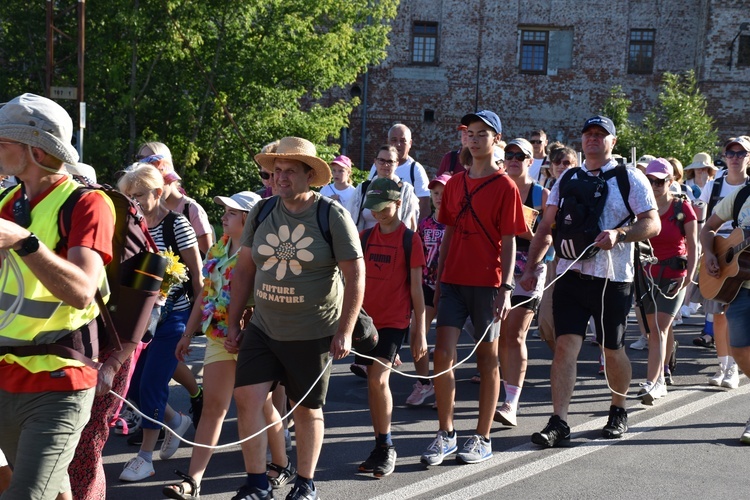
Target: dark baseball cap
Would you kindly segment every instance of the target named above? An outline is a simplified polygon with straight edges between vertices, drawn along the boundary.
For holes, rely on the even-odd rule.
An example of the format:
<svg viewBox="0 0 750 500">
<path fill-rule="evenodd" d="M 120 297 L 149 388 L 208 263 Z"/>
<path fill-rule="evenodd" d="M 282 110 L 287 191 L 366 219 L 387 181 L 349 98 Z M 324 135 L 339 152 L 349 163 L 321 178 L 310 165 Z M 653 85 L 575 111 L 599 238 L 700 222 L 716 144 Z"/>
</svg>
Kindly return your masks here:
<svg viewBox="0 0 750 500">
<path fill-rule="evenodd" d="M 487 110 L 484 110 L 464 115 L 461 120 L 461 124 L 467 126 L 478 119 L 482 121 L 493 129 L 498 134 L 502 133 L 502 126 L 498 115 L 491 111 Z"/>
<path fill-rule="evenodd" d="M 581 133 L 585 133 L 587 129 L 593 126 L 598 126 L 602 128 L 612 136 L 616 136 L 616 129 L 614 124 L 610 118 L 601 115 L 597 115 L 588 119 L 585 123 L 582 129 Z"/>
<path fill-rule="evenodd" d="M 363 207 L 376 212 L 382 211 L 389 203 L 394 202 L 400 199 L 401 188 L 396 182 L 388 178 L 376 178 L 371 183 L 367 192 Z"/>
</svg>

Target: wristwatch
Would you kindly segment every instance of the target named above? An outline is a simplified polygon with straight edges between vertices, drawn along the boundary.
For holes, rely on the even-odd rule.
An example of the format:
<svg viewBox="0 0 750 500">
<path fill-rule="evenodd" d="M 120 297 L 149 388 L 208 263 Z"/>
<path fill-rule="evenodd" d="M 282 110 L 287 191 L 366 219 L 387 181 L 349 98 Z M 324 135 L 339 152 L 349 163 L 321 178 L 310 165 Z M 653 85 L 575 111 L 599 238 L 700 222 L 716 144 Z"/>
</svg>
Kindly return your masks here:
<svg viewBox="0 0 750 500">
<path fill-rule="evenodd" d="M 23 240 L 22 239 L 21 248 L 15 250 L 16 254 L 22 257 L 26 256 L 35 252 L 39 249 L 40 244 L 39 240 L 35 234 L 31 233 L 28 237 Z"/>
<path fill-rule="evenodd" d="M 502 283 L 500 286 L 510 291 L 513 291 L 515 287 L 514 285 L 510 284 Z"/>
<path fill-rule="evenodd" d="M 621 243 L 625 241 L 626 237 L 626 232 L 622 229 L 617 229 L 618 233 L 616 241 L 619 243 Z"/>
</svg>

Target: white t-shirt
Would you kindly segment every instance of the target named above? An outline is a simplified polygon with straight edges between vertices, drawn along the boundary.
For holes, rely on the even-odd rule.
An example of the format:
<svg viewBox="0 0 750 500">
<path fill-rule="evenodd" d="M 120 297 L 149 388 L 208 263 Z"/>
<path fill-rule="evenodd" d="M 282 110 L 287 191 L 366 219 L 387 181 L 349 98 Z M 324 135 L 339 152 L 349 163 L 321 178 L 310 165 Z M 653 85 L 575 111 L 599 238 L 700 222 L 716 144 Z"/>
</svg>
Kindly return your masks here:
<svg viewBox="0 0 750 500">
<path fill-rule="evenodd" d="M 428 187 L 429 181 L 424 167 L 418 162 L 409 156 L 406 162 L 396 168 L 394 173 L 404 182 L 411 184 L 414 188 L 415 195 L 419 198 L 427 197 L 431 196 Z M 375 178 L 377 174 L 375 165 L 373 164 L 368 178 L 371 179 Z M 414 178 L 412 181 L 411 172 L 412 163 L 414 166 Z"/>
<path fill-rule="evenodd" d="M 334 195 L 338 195 L 339 199 L 337 200 L 345 207 L 346 207 L 350 199 L 356 190 L 354 186 L 349 185 L 348 187 L 343 190 L 336 189 L 334 183 L 324 186 L 320 191 L 321 194 L 325 196 L 331 197 Z"/>
<path fill-rule="evenodd" d="M 715 182 L 720 178 L 719 176 L 715 179 L 708 180 L 701 193 L 700 200 L 707 204 L 706 210 L 708 210 L 708 206 Z M 720 201 L 746 184 L 743 183 L 738 185 L 729 184 L 725 179 L 722 183 L 722 187 L 719 196 Z M 717 234 L 724 236 L 728 235 L 733 231 L 732 222 L 728 220 L 718 229 Z M 706 213 L 706 219 L 708 219 L 711 214 Z M 725 173 L 721 177 L 723 177 L 727 174 Z M 716 207 L 713 207 L 714 212 Z"/>
<path fill-rule="evenodd" d="M 539 159 L 534 158 L 530 167 L 528 175 L 533 179 L 539 183 L 543 183 L 542 182 L 544 176 L 542 173 L 542 166 L 546 159 L 546 157 Z"/>
</svg>

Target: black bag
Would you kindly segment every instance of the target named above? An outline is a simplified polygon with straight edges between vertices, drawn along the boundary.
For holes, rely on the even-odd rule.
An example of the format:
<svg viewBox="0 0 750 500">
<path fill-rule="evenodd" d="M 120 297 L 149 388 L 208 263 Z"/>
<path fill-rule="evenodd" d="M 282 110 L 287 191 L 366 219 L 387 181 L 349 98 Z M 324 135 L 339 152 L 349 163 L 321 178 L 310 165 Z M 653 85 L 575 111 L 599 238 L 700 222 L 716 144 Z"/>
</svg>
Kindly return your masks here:
<svg viewBox="0 0 750 500">
<path fill-rule="evenodd" d="M 592 176 L 585 173 L 581 167 L 573 168 L 565 172 L 559 181 L 559 195 L 560 201 L 552 233 L 556 254 L 562 258 L 572 260 L 579 258 L 582 260 L 589 259 L 598 253 L 599 247 L 590 247 L 602 230 L 599 221 L 606 205 L 608 190 L 607 180 L 615 176 L 617 177 L 618 186 L 626 206 L 630 214 L 615 227 L 619 227 L 633 219 L 634 215 L 628 203 L 629 188 L 626 167 L 620 166 L 596 176 Z"/>
<path fill-rule="evenodd" d="M 379 338 L 377 330 L 374 325 L 372 318 L 361 307 L 353 330 L 352 343 L 353 349 L 359 354 L 367 353 L 373 350 L 378 344 Z"/>
</svg>

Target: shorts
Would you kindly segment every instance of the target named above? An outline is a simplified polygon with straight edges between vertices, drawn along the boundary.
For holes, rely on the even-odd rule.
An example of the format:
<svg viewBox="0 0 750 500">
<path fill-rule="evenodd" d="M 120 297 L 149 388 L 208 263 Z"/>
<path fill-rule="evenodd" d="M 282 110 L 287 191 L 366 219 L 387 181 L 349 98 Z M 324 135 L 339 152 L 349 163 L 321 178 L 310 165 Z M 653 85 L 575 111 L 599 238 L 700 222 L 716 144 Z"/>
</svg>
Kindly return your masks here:
<svg viewBox="0 0 750 500">
<path fill-rule="evenodd" d="M 279 341 L 271 338 L 251 323 L 243 332 L 244 334 L 238 354 L 235 387 L 278 381 L 284 384 L 288 398 L 295 403 L 300 402 L 301 406 L 312 409 L 322 408 L 324 404 L 329 382 L 331 367 L 327 366 L 332 337 L 303 341 Z M 302 399 L 322 371 L 324 373 L 304 400 Z"/>
<path fill-rule="evenodd" d="M 726 312 L 726 316 L 728 325 L 729 339 L 730 346 L 734 348 L 739 348 L 750 347 L 750 289 L 745 288 L 741 288 L 737 296 L 730 304 Z"/>
<path fill-rule="evenodd" d="M 378 329 L 378 343 L 374 349 L 366 354 L 371 357 L 386 359 L 390 364 L 394 362 L 398 351 L 401 347 L 405 338 L 409 331 L 409 327 L 403 329 L 393 328 L 386 328 Z M 355 364 L 364 365 L 371 365 L 374 363 L 372 360 L 355 355 Z"/>
<path fill-rule="evenodd" d="M 467 317 L 471 319 L 474 329 L 473 336 L 478 342 L 488 328 L 487 335 L 482 339 L 486 342 L 493 342 L 499 337 L 500 329 L 500 322 L 494 322 L 493 306 L 500 288 L 459 285 L 440 283 L 441 290 L 436 323 L 437 328 L 444 326 L 456 328 L 460 330 L 464 327 Z"/>
<path fill-rule="evenodd" d="M 512 292 L 513 296 L 532 297 L 539 299 L 542 297 L 546 283 L 547 267 L 546 263 L 538 263 L 533 275 L 537 278 L 537 286 L 532 290 L 527 290 L 520 286 L 518 282 L 522 274 L 515 274 L 514 277 L 515 290 Z"/>
<path fill-rule="evenodd" d="M 434 298 L 435 290 L 428 285 L 423 283 L 422 286 L 425 306 L 428 307 L 434 308 Z"/>
<path fill-rule="evenodd" d="M 536 313 L 539 307 L 541 301 L 541 297 L 532 297 L 521 295 L 511 295 L 511 307 L 518 307 L 530 310 Z"/>
<path fill-rule="evenodd" d="M 577 272 L 566 272 L 555 284 L 552 304 L 556 337 L 565 334 L 575 334 L 585 337 L 590 317 L 593 317 L 596 330 L 596 341 L 607 349 L 616 350 L 623 348 L 628 315 L 632 305 L 634 287 L 632 282 L 617 282 L 585 276 Z M 604 310 L 601 309 L 604 302 Z"/>
<path fill-rule="evenodd" d="M 681 306 L 686 292 L 684 287 L 674 296 L 675 292 L 670 289 L 681 285 L 682 279 L 678 278 L 672 279 L 668 278 L 654 279 L 655 286 L 652 294 L 650 291 L 648 279 L 640 272 L 638 278 L 641 282 L 642 303 L 646 314 L 665 313 L 674 318 Z M 673 296 L 675 298 L 667 298 Z"/>
<path fill-rule="evenodd" d="M 204 358 L 204 366 L 215 362 L 224 361 L 237 361 L 237 354 L 228 353 L 224 346 L 224 337 L 213 338 L 207 336 L 207 340 Z"/>
</svg>

